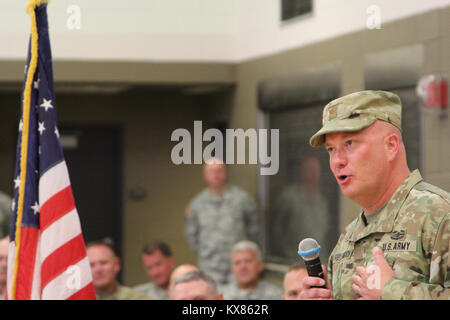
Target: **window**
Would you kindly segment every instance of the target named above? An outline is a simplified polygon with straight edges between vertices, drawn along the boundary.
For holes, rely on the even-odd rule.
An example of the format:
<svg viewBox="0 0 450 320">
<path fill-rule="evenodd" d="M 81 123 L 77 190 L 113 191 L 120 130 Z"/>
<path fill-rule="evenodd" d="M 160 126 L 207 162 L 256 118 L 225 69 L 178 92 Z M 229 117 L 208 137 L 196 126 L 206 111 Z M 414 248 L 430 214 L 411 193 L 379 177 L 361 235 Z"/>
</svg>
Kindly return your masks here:
<svg viewBox="0 0 450 320">
<path fill-rule="evenodd" d="M 284 21 L 304 15 L 312 12 L 312 0 L 281 0 L 281 20 Z"/>
<path fill-rule="evenodd" d="M 320 254 L 322 263 L 326 265 L 329 255 L 338 239 L 339 229 L 339 189 L 334 177 L 329 168 L 328 155 L 324 148 L 312 148 L 309 144 L 309 138 L 321 128 L 323 107 L 330 101 L 339 96 L 340 92 L 341 67 L 339 62 L 318 67 L 310 68 L 264 80 L 258 86 L 258 102 L 261 112 L 260 127 L 271 129 L 279 129 L 279 170 L 276 175 L 260 176 L 259 194 L 264 210 L 264 227 L 263 242 L 266 261 L 275 264 L 288 265 L 298 261 L 298 243 L 305 238 L 315 238 L 322 247 Z"/>
<path fill-rule="evenodd" d="M 277 263 L 290 264 L 298 261 L 297 249 L 299 241 L 305 238 L 315 238 L 322 247 L 321 254 L 322 263 L 326 264 L 338 236 L 339 214 L 336 209 L 338 205 L 339 192 L 334 178 L 330 171 L 328 164 L 328 155 L 323 148 L 315 149 L 309 146 L 309 139 L 321 126 L 322 109 L 326 102 L 322 101 L 283 110 L 272 111 L 265 115 L 269 116 L 270 128 L 278 128 L 280 135 L 279 147 L 280 157 L 280 169 L 277 175 L 269 176 L 268 193 L 268 209 L 266 213 L 266 241 L 265 246 L 269 261 Z"/>
</svg>

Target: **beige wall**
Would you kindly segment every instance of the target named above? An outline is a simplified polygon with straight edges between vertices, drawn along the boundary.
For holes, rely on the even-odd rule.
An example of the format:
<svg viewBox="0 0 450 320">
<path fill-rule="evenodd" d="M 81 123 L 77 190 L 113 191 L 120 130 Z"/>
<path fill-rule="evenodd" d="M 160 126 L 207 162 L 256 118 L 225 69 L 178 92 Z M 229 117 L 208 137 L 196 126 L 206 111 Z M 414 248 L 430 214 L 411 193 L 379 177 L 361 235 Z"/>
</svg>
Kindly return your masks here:
<svg viewBox="0 0 450 320">
<path fill-rule="evenodd" d="M 280 21 L 281 1 L 269 0 L 178 0 L 174 1 L 154 0 L 134 0 L 131 4 L 119 1 L 95 0 L 59 0 L 50 2 L 48 9 L 49 23 L 53 48 L 53 57 L 57 60 L 98 60 L 185 61 L 226 61 L 231 62 L 247 60 L 322 41 L 365 28 L 369 19 L 374 16 L 367 11 L 370 6 L 376 5 L 380 11 L 380 23 L 385 24 L 391 21 L 449 5 L 450 0 L 347 0 L 343 1 L 329 0 L 315 0 L 312 14 L 282 22 Z M 0 0 L 0 20 L 2 24 L 0 31 L 0 43 L 8 43 L 0 52 L 0 59 L 24 59 L 26 53 L 23 47 L 27 44 L 29 32 L 29 17 L 25 12 L 26 1 Z M 70 10 L 71 5 L 79 8 L 79 15 Z M 79 28 L 70 27 L 77 19 L 80 23 Z"/>
</svg>

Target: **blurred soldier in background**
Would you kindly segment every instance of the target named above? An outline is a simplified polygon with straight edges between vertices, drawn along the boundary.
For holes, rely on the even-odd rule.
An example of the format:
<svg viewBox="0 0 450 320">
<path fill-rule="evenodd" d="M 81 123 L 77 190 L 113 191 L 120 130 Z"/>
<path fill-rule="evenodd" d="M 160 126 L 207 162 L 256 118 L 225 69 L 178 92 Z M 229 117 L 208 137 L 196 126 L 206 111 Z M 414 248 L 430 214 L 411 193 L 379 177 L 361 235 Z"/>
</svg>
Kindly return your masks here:
<svg viewBox="0 0 450 320">
<path fill-rule="evenodd" d="M 204 164 L 203 176 L 208 187 L 195 197 L 186 210 L 185 228 L 187 240 L 198 256 L 198 268 L 212 277 L 219 284 L 224 284 L 231 278 L 230 267 L 230 249 L 238 241 L 247 239 L 258 242 L 259 232 L 259 213 L 255 201 L 244 191 L 238 187 L 227 184 L 227 174 L 226 167 L 220 159 L 212 158 Z"/>
<path fill-rule="evenodd" d="M 12 198 L 0 190 L 0 300 L 4 300 L 6 292 L 7 272 L 7 259 L 9 247 L 9 238 L 10 228 L 12 216 Z"/>
<path fill-rule="evenodd" d="M 189 264 L 182 264 L 174 269 L 170 277 L 169 291 L 170 289 L 170 288 L 176 279 L 185 274 L 193 271 L 197 271 L 198 269 L 195 265 Z"/>
<path fill-rule="evenodd" d="M 320 193 L 320 176 L 321 170 L 319 160 L 314 156 L 310 155 L 303 160 L 299 167 L 299 183 L 288 187 L 282 191 L 274 206 L 274 215 L 275 219 L 272 231 L 271 245 L 275 254 L 276 254 L 294 261 L 298 259 L 297 250 L 298 242 L 305 238 L 314 238 L 321 244 L 322 248 L 321 254 L 327 259 L 331 251 L 332 243 L 330 237 L 333 233 L 329 221 L 329 215 L 327 203 L 327 199 Z"/>
<path fill-rule="evenodd" d="M 223 300 L 222 294 L 218 293 L 215 281 L 205 273 L 201 271 L 197 270 L 198 271 L 192 271 L 182 275 L 176 279 L 171 287 L 170 292 L 170 300 Z"/>
<path fill-rule="evenodd" d="M 150 300 L 150 297 L 140 292 L 135 291 L 128 287 L 122 286 L 117 282 L 116 277 L 120 270 L 120 262 L 111 245 L 101 241 L 88 244 L 87 249 L 87 255 L 90 263 L 94 286 L 95 288 L 98 300 Z"/>
<path fill-rule="evenodd" d="M 1 191 L 0 192 L 0 238 L 2 238 L 8 235 L 9 235 L 12 215 L 12 200 L 10 196 L 9 196 L 5 193 Z"/>
<path fill-rule="evenodd" d="M 303 263 L 298 263 L 291 266 L 288 271 L 285 275 L 283 285 L 284 293 L 282 299 L 285 300 L 300 300 L 300 295 L 302 287 L 302 282 L 304 278 L 308 276 L 305 264 Z"/>
<path fill-rule="evenodd" d="M 231 254 L 232 266 L 232 270 L 235 280 L 224 286 L 222 290 L 225 300 L 280 300 L 284 292 L 280 288 L 265 281 L 260 278 L 261 274 L 264 269 L 264 264 L 261 257 L 261 253 L 258 246 L 252 242 L 244 240 L 233 246 Z"/>
<path fill-rule="evenodd" d="M 144 246 L 141 253 L 142 263 L 145 268 L 147 274 L 152 281 L 148 283 L 139 285 L 133 288 L 135 290 L 146 294 L 158 300 L 164 300 L 168 299 L 168 293 L 170 277 L 174 267 L 175 261 L 170 248 L 166 243 L 158 241 L 148 243 Z"/>
<path fill-rule="evenodd" d="M 7 268 L 8 262 L 7 262 L 9 247 L 9 236 L 7 236 L 1 239 L 0 240 L 0 300 L 4 300 L 5 298 L 6 291 L 7 287 Z"/>
</svg>

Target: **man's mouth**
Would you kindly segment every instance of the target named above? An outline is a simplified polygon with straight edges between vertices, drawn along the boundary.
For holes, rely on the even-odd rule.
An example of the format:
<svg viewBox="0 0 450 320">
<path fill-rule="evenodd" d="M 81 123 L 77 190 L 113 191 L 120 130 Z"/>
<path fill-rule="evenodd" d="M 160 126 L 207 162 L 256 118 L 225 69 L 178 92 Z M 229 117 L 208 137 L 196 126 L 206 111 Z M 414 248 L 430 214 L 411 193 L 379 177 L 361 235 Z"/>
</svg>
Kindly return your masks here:
<svg viewBox="0 0 450 320">
<path fill-rule="evenodd" d="M 337 179 L 339 184 L 344 184 L 348 182 L 350 178 L 350 176 L 348 175 L 338 175 L 337 177 L 339 178 Z"/>
</svg>

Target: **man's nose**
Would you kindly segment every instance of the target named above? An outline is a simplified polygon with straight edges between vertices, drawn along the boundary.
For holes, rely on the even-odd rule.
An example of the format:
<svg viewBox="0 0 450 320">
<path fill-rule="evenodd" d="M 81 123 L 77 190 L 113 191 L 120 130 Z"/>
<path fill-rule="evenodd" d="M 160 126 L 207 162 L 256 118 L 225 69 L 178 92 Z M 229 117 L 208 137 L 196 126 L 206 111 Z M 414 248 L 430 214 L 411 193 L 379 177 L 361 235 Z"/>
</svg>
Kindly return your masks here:
<svg viewBox="0 0 450 320">
<path fill-rule="evenodd" d="M 336 148 L 334 152 L 331 157 L 331 163 L 333 168 L 341 168 L 346 166 L 347 162 L 347 156 L 344 150 L 340 148 Z"/>
<path fill-rule="evenodd" d="M 93 272 L 97 272 L 101 269 L 100 268 L 98 265 L 94 264 L 95 265 L 91 265 L 91 271 Z"/>
<path fill-rule="evenodd" d="M 159 270 L 154 270 L 150 272 L 150 275 L 154 277 L 158 276 L 158 275 L 161 273 L 157 271 Z"/>
</svg>

